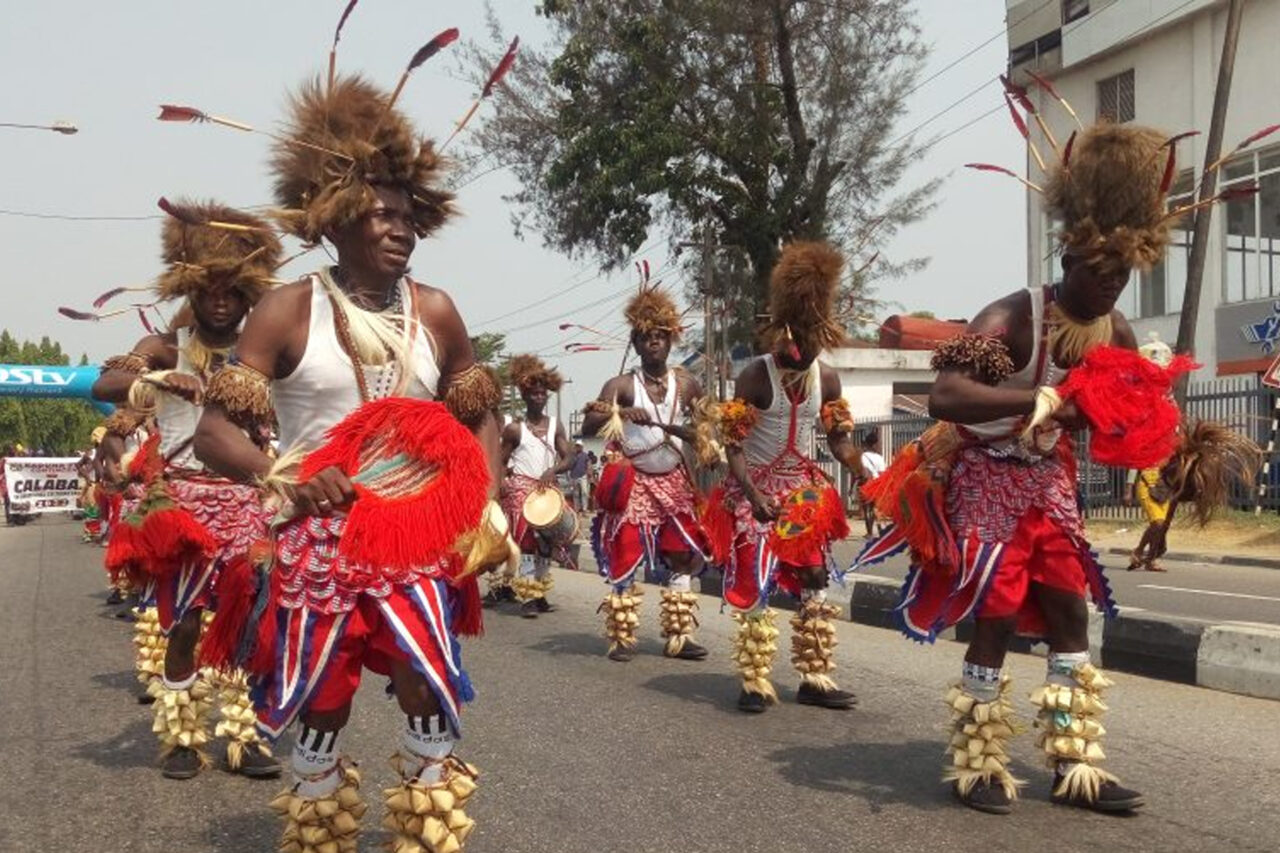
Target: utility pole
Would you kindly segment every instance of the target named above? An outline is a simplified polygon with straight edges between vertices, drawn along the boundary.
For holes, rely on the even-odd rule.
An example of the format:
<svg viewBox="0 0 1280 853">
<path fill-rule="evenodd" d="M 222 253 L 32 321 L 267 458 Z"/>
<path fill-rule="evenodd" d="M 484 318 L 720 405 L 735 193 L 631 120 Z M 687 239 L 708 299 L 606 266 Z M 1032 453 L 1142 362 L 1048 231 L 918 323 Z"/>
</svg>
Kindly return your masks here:
<svg viewBox="0 0 1280 853">
<path fill-rule="evenodd" d="M 1208 167 L 1220 157 L 1226 116 L 1232 81 L 1236 51 L 1245 0 L 1231 0 L 1229 8 L 1205 155 L 1205 167 L 1198 199 L 1203 201 L 1216 195 L 1217 170 L 1209 171 Z M 1187 279 L 1175 350 L 1180 353 L 1190 354 L 1194 347 L 1213 205 L 1196 210 L 1191 251 L 1188 263 Z M 1188 376 L 1183 373 L 1175 387 L 1175 398 L 1180 408 L 1185 406 Z"/>
<path fill-rule="evenodd" d="M 711 393 L 713 386 L 713 372 L 716 362 L 713 354 L 715 346 L 712 311 L 713 300 L 712 296 L 713 280 L 712 257 L 713 248 L 711 230 L 704 226 L 702 247 L 703 277 L 704 324 L 704 393 Z"/>
</svg>

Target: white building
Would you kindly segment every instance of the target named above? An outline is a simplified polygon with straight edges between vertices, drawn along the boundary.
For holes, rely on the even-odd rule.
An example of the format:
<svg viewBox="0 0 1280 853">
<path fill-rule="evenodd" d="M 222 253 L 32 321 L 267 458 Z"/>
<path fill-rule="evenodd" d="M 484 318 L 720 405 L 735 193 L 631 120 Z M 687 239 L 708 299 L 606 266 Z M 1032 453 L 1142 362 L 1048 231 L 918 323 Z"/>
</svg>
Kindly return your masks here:
<svg viewBox="0 0 1280 853">
<path fill-rule="evenodd" d="M 1174 193 L 1190 193 L 1193 177 L 1202 168 L 1226 20 L 1226 0 L 1006 0 L 1010 67 L 1015 80 L 1029 85 L 1028 68 L 1049 79 L 1087 124 L 1103 116 L 1157 127 L 1174 134 L 1197 129 L 1203 134 L 1179 143 L 1179 174 Z M 1257 196 L 1232 202 L 1214 210 L 1194 354 L 1204 366 L 1197 378 L 1259 372 L 1267 367 L 1280 345 L 1280 135 L 1276 133 L 1233 159 L 1219 173 L 1220 185 L 1255 180 L 1261 187 Z M 1280 0 L 1248 0 L 1245 6 L 1223 143 L 1224 153 L 1257 130 L 1280 121 Z M 1133 320 L 1140 342 L 1153 330 L 1169 343 L 1175 340 L 1183 298 L 1191 233 L 1179 230 L 1162 265 L 1134 279 L 1118 306 Z M 1059 274 L 1052 252 L 1051 224 L 1041 209 L 1039 194 L 1028 193 L 1028 273 L 1030 282 L 1050 281 Z M 1047 94 L 1030 85 L 1030 93 L 1060 142 L 1067 139 L 1075 123 Z M 1046 160 L 1054 154 L 1033 129 Z M 1034 181 L 1038 170 L 1028 154 L 1028 172 Z"/>
<path fill-rule="evenodd" d="M 843 394 L 858 422 L 888 418 L 896 413 L 923 414 L 926 410 L 921 400 L 927 394 L 936 376 L 930 365 L 932 351 L 867 348 L 840 348 L 823 352 L 821 360 L 836 370 L 840 377 Z"/>
</svg>

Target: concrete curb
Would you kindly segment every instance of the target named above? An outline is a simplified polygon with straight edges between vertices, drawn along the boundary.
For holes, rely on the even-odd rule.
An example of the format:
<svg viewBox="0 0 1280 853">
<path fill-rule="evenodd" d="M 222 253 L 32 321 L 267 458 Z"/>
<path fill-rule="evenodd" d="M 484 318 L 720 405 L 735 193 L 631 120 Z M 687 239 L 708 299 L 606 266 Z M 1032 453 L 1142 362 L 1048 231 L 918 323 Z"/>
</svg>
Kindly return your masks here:
<svg viewBox="0 0 1280 853">
<path fill-rule="evenodd" d="M 1268 699 L 1280 699 L 1280 626 L 1245 623 L 1214 623 L 1144 612 L 1104 619 L 1098 612 L 1091 615 L 1089 634 L 1092 654 L 1104 668 L 1153 678 Z M 850 620 L 858 624 L 898 630 L 893 609 L 899 599 L 899 582 L 864 575 L 851 580 Z M 967 642 L 972 632 L 972 623 L 962 623 L 940 635 L 941 639 Z M 1045 645 L 1018 638 L 1011 651 L 1044 655 Z"/>
<path fill-rule="evenodd" d="M 1173 561 L 1190 562 L 1271 569 L 1280 569 L 1280 559 L 1257 557 L 1242 557 L 1226 554 L 1203 554 L 1187 552 L 1167 552 L 1162 559 Z M 1105 554 L 1128 557 L 1132 553 L 1131 549 L 1120 547 L 1108 547 Z"/>
</svg>

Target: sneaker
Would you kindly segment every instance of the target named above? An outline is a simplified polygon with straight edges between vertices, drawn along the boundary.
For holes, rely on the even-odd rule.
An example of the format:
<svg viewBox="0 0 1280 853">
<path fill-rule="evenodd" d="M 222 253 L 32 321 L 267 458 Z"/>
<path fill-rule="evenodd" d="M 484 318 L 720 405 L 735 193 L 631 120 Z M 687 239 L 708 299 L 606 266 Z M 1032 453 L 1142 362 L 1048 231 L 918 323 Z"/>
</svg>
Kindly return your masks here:
<svg viewBox="0 0 1280 853">
<path fill-rule="evenodd" d="M 1101 784 L 1097 799 L 1092 801 L 1079 797 L 1051 795 L 1051 800 L 1054 804 L 1074 806 L 1102 813 L 1119 813 L 1130 812 L 1143 806 L 1145 801 L 1142 793 L 1126 788 L 1114 781 L 1107 781 Z M 1060 773 L 1055 773 L 1052 789 L 1056 789 L 1062 777 Z"/>
<path fill-rule="evenodd" d="M 802 683 L 797 692 L 797 701 L 801 704 L 810 705 L 839 710 L 847 710 L 856 705 L 858 700 L 854 694 L 843 690 L 837 689 L 829 691 L 823 691 L 807 683 Z"/>
<path fill-rule="evenodd" d="M 533 600 L 533 601 L 539 613 L 549 613 L 555 611 L 556 607 L 548 602 L 548 601 L 544 596 L 539 598 Z"/>
<path fill-rule="evenodd" d="M 699 661 L 705 659 L 708 655 L 708 650 L 704 647 L 689 638 L 678 653 L 672 654 L 667 654 L 664 650 L 664 655 L 674 659 Z"/>
<path fill-rule="evenodd" d="M 282 770 L 281 765 L 277 759 L 263 751 L 255 745 L 246 745 L 243 750 L 240 767 L 235 772 L 252 779 L 267 779 L 279 777 Z"/>
<path fill-rule="evenodd" d="M 630 662 L 634 657 L 634 650 L 621 646 L 617 646 L 608 652 L 607 657 L 611 660 L 618 662 Z"/>
<path fill-rule="evenodd" d="M 953 783 L 953 793 L 959 801 L 970 808 L 986 813 L 1005 815 L 1013 811 L 1010 798 L 1001 785 L 980 780 L 969 789 L 967 794 L 961 794 L 959 783 Z"/>
<path fill-rule="evenodd" d="M 201 760 L 199 755 L 195 750 L 185 747 L 177 747 L 164 758 L 162 765 L 162 775 L 166 778 L 180 780 L 185 780 L 196 777 L 201 769 Z"/>
<path fill-rule="evenodd" d="M 763 713 L 766 709 L 768 705 L 768 701 L 765 696 L 759 693 L 751 692 L 743 690 L 740 695 L 737 701 L 737 706 L 738 710 L 748 713 L 756 714 Z"/>
<path fill-rule="evenodd" d="M 539 613 L 539 609 L 535 600 L 530 600 L 521 604 L 521 617 L 528 619 L 534 619 L 538 617 Z"/>
</svg>

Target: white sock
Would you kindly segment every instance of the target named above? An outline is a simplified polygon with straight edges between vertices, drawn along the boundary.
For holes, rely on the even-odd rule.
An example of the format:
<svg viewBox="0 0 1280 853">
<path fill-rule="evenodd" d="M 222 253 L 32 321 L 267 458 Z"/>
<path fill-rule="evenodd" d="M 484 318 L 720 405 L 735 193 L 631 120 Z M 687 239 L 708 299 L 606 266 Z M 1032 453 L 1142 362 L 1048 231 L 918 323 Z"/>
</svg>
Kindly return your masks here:
<svg viewBox="0 0 1280 853">
<path fill-rule="evenodd" d="M 195 683 L 198 676 L 198 672 L 193 672 L 187 678 L 180 681 L 172 681 L 166 676 L 162 678 L 162 683 L 165 689 L 174 692 L 190 689 Z"/>
<path fill-rule="evenodd" d="M 962 668 L 962 688 L 965 693 L 982 702 L 990 702 L 996 699 L 999 693 L 1001 671 L 1000 667 L 990 667 L 965 661 Z"/>
<path fill-rule="evenodd" d="M 691 591 L 691 577 L 687 574 L 673 573 L 668 582 L 668 587 L 671 591 L 678 592 L 687 592 Z"/>
<path fill-rule="evenodd" d="M 534 559 L 534 576 L 538 579 L 543 579 L 549 574 L 551 566 L 550 559 L 542 556 L 536 556 Z"/>
<path fill-rule="evenodd" d="M 521 554 L 518 574 L 523 577 L 532 577 L 535 573 L 535 559 L 533 555 L 529 554 Z"/>
<path fill-rule="evenodd" d="M 1073 673 L 1078 665 L 1090 662 L 1090 651 L 1085 651 L 1065 653 L 1050 652 L 1047 658 L 1047 681 L 1051 684 L 1066 686 L 1077 686 Z"/>
<path fill-rule="evenodd" d="M 426 785 L 436 784 L 442 780 L 442 760 L 452 754 L 456 741 L 456 737 L 447 718 L 442 713 L 430 716 L 408 716 L 402 746 L 409 755 L 428 761 L 416 777 L 418 781 Z"/>
<path fill-rule="evenodd" d="M 297 783 L 297 794 L 303 798 L 316 799 L 328 797 L 337 790 L 341 782 L 336 745 L 338 730 L 329 732 L 313 729 L 303 725 L 300 729 L 292 754 L 291 767 Z"/>
<path fill-rule="evenodd" d="M 824 587 L 820 589 L 803 589 L 801 593 L 801 599 L 803 602 L 816 601 L 820 603 L 825 602 L 827 597 L 827 591 Z"/>
</svg>

